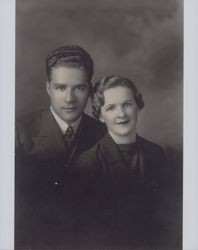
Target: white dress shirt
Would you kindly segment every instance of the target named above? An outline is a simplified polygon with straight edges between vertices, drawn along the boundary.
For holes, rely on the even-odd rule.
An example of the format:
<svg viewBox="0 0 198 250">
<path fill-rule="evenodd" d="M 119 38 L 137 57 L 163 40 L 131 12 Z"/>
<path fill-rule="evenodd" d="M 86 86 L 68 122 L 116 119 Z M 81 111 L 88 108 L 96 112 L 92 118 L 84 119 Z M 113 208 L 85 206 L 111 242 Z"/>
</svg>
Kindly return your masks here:
<svg viewBox="0 0 198 250">
<path fill-rule="evenodd" d="M 53 109 L 51 105 L 50 109 L 54 118 L 59 126 L 61 130 L 63 135 L 64 135 L 66 131 L 69 126 L 68 124 L 57 115 Z M 81 120 L 81 116 L 72 124 L 69 125 L 71 126 L 72 126 L 74 133 L 75 135 L 76 133 L 78 128 Z"/>
</svg>

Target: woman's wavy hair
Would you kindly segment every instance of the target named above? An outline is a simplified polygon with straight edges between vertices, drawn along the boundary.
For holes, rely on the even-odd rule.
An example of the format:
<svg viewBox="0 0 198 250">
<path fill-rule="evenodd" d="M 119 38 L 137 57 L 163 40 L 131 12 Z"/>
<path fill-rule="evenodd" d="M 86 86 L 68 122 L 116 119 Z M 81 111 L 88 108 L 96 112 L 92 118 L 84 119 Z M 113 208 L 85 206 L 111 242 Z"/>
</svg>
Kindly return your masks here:
<svg viewBox="0 0 198 250">
<path fill-rule="evenodd" d="M 96 119 L 99 119 L 99 117 L 101 113 L 101 108 L 104 104 L 105 100 L 104 99 L 104 92 L 105 90 L 119 86 L 127 87 L 128 88 L 132 90 L 133 96 L 135 100 L 136 104 L 140 111 L 144 107 L 144 103 L 142 95 L 138 90 L 134 83 L 130 80 L 126 78 L 118 76 L 108 76 L 97 82 L 96 83 L 94 86 L 92 93 L 91 99 L 92 103 L 93 114 Z"/>
</svg>

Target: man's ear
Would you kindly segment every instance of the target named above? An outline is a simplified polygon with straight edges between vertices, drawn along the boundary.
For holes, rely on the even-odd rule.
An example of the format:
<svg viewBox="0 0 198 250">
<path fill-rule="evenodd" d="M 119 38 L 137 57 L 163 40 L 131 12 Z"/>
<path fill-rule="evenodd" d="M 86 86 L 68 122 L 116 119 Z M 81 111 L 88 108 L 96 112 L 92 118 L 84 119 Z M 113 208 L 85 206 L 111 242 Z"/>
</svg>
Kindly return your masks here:
<svg viewBox="0 0 198 250">
<path fill-rule="evenodd" d="M 46 83 L 46 90 L 49 96 L 50 96 L 50 84 L 48 80 Z"/>
</svg>

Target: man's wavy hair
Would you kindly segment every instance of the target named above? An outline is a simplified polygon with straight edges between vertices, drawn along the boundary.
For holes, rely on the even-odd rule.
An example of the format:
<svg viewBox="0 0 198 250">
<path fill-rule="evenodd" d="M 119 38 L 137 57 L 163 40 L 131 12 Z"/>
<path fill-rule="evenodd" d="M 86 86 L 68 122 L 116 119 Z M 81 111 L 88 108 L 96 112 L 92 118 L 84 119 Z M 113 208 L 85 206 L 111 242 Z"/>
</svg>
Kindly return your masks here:
<svg viewBox="0 0 198 250">
<path fill-rule="evenodd" d="M 55 68 L 60 66 L 64 66 L 70 68 L 77 68 L 86 70 L 88 81 L 91 88 L 91 81 L 93 74 L 94 68 L 94 64 L 92 59 L 88 52 L 79 46 L 75 45 L 67 45 L 54 50 L 46 57 L 46 71 L 49 82 L 51 79 L 51 74 L 52 68 Z"/>
<path fill-rule="evenodd" d="M 104 92 L 105 90 L 119 86 L 127 87 L 128 88 L 132 90 L 133 96 L 135 100 L 136 104 L 140 111 L 144 107 L 144 103 L 143 98 L 141 94 L 138 90 L 134 83 L 130 80 L 126 78 L 118 76 L 108 76 L 97 82 L 96 83 L 93 89 L 93 92 L 91 97 L 92 103 L 93 114 L 96 119 L 99 119 L 101 112 L 101 108 L 104 104 L 105 100 L 104 99 Z"/>
</svg>

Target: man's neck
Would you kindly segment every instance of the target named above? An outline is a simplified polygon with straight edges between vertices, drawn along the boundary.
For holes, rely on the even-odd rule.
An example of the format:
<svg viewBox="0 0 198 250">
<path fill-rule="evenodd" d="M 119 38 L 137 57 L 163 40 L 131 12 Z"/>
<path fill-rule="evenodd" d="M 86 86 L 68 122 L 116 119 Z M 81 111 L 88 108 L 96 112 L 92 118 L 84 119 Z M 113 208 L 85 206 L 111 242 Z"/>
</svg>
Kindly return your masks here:
<svg viewBox="0 0 198 250">
<path fill-rule="evenodd" d="M 60 116 L 54 111 L 52 107 L 50 107 L 50 110 L 53 116 L 61 130 L 64 135 L 69 125 L 71 125 L 74 131 L 74 133 L 76 133 L 79 126 L 81 120 L 81 116 L 73 123 L 72 124 L 68 124 L 67 122 L 60 118 Z"/>
</svg>

